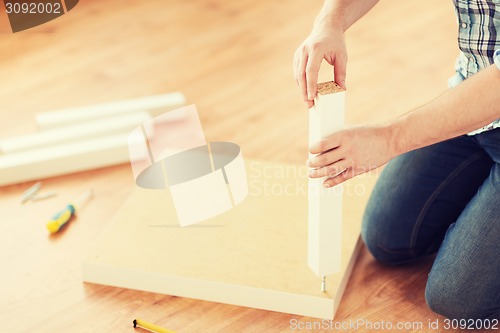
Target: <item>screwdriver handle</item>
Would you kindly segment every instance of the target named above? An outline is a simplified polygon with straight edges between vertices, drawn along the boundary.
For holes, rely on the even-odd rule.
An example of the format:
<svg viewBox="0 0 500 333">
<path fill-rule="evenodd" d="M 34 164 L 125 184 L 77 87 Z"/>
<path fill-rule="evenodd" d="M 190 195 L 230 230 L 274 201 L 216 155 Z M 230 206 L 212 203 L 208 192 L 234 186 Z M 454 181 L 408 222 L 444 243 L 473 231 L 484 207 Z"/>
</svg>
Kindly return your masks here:
<svg viewBox="0 0 500 333">
<path fill-rule="evenodd" d="M 50 233 L 55 233 L 62 229 L 71 218 L 75 215 L 76 211 L 76 207 L 72 204 L 68 204 L 65 209 L 56 214 L 47 224 L 47 229 L 48 229 Z"/>
</svg>

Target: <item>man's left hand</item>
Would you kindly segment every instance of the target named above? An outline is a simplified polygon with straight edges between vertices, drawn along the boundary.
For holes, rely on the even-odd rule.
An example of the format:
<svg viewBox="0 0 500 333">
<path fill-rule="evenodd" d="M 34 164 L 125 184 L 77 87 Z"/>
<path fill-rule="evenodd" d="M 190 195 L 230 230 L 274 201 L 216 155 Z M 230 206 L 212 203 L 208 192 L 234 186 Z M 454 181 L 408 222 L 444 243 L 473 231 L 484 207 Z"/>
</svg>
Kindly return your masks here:
<svg viewBox="0 0 500 333">
<path fill-rule="evenodd" d="M 319 154 L 307 160 L 307 166 L 311 168 L 309 171 L 309 177 L 313 178 L 324 177 L 328 177 L 324 183 L 324 187 L 332 187 L 356 176 L 377 168 L 385 164 L 391 159 L 397 155 L 393 147 L 392 132 L 390 126 L 360 126 L 342 130 L 310 146 L 310 154 Z"/>
</svg>

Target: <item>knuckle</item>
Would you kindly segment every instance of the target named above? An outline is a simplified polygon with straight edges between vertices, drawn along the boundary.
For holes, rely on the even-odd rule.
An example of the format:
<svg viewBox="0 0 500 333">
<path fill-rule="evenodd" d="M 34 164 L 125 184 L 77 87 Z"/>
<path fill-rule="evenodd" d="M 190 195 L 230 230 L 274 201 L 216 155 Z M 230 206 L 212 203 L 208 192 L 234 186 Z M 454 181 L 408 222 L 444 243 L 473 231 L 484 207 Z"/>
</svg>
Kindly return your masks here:
<svg viewBox="0 0 500 333">
<path fill-rule="evenodd" d="M 324 166 L 326 163 L 327 158 L 323 155 L 321 155 L 317 157 L 316 165 L 320 166 Z"/>
<path fill-rule="evenodd" d="M 311 66 L 312 67 L 307 66 L 309 67 L 306 67 L 305 73 L 309 75 L 313 75 L 317 73 L 316 69 Z"/>
<path fill-rule="evenodd" d="M 343 68 L 337 67 L 336 70 L 336 75 L 343 76 L 345 76 L 346 72 L 345 68 Z"/>
<path fill-rule="evenodd" d="M 320 141 L 317 146 L 317 150 L 320 150 L 318 151 L 323 152 L 325 150 L 326 146 L 326 145 L 325 141 Z"/>
<path fill-rule="evenodd" d="M 322 43 L 316 41 L 311 43 L 310 42 L 309 49 L 313 51 L 317 51 L 321 49 L 322 47 Z"/>
<path fill-rule="evenodd" d="M 335 175 L 335 169 L 337 169 L 333 166 L 329 166 L 328 168 L 327 166 L 327 175 L 331 177 Z"/>
<path fill-rule="evenodd" d="M 338 142 L 340 146 L 342 143 L 342 145 L 351 143 L 352 139 L 352 132 L 351 134 L 348 130 L 348 125 L 343 125 L 339 130 L 339 131 L 334 134 L 337 142 Z"/>
<path fill-rule="evenodd" d="M 335 186 L 336 184 L 337 186 L 337 182 L 336 179 L 332 178 L 330 178 L 327 182 L 327 184 L 331 187 Z"/>
<path fill-rule="evenodd" d="M 341 60 L 345 61 L 349 58 L 348 57 L 347 53 L 343 52 L 342 52 L 337 55 Z"/>
<path fill-rule="evenodd" d="M 339 174 L 341 171 L 339 167 L 337 166 L 331 166 L 329 169 L 329 173 L 331 176 L 335 176 Z"/>
<path fill-rule="evenodd" d="M 339 140 L 338 142 L 340 147 L 342 147 L 343 153 L 345 156 L 349 156 L 352 152 L 352 148 L 349 144 L 345 144 L 344 140 Z"/>
</svg>

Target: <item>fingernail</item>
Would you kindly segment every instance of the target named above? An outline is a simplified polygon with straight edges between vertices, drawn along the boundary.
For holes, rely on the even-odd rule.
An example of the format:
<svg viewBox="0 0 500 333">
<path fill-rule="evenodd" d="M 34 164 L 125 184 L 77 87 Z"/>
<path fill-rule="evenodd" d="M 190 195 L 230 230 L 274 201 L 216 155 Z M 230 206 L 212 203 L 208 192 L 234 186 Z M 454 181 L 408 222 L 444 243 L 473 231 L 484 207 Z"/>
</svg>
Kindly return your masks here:
<svg viewBox="0 0 500 333">
<path fill-rule="evenodd" d="M 311 94 L 313 93 L 308 93 L 308 98 L 309 100 L 313 100 L 314 98 L 315 97 Z"/>
<path fill-rule="evenodd" d="M 328 183 L 325 183 L 324 186 L 326 188 L 330 188 L 332 185 Z"/>
</svg>

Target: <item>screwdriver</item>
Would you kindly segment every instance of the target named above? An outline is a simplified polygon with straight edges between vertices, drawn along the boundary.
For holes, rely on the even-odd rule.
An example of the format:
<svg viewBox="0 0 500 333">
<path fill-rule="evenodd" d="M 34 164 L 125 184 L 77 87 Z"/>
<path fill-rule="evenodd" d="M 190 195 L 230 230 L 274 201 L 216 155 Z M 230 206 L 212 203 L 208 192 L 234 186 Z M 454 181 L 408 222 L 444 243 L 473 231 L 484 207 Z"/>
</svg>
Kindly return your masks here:
<svg viewBox="0 0 500 333">
<path fill-rule="evenodd" d="M 48 222 L 46 226 L 50 233 L 56 233 L 62 229 L 71 219 L 93 196 L 93 190 L 89 189 L 83 193 L 77 198 L 75 202 L 67 205 L 66 208 L 59 212 Z"/>
</svg>

